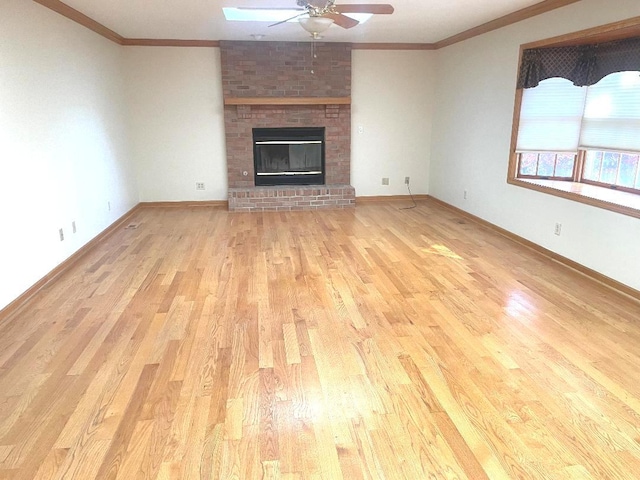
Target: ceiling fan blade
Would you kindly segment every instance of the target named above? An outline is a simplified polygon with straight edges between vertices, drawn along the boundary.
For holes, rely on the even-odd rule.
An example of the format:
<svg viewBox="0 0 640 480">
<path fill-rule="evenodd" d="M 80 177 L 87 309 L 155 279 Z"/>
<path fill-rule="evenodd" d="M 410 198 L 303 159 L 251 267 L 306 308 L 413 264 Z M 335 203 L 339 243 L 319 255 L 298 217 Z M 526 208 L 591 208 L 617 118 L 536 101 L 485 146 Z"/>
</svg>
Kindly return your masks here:
<svg viewBox="0 0 640 480">
<path fill-rule="evenodd" d="M 359 21 L 346 16 L 339 13 L 331 14 L 333 13 L 329 13 L 322 16 L 328 18 L 333 19 L 335 24 L 343 28 L 348 29 L 354 27 L 359 24 Z"/>
<path fill-rule="evenodd" d="M 394 7 L 389 4 L 344 4 L 340 5 L 335 5 L 335 10 L 340 13 L 360 13 L 383 14 L 392 14 L 394 11 Z"/>
<path fill-rule="evenodd" d="M 234 7 L 235 9 L 240 10 L 249 10 L 253 11 L 257 10 L 276 11 L 280 11 L 284 10 L 289 11 L 298 11 L 305 12 L 307 11 L 303 8 L 298 8 L 278 7 Z"/>
<path fill-rule="evenodd" d="M 278 25 L 282 24 L 299 17 L 308 14 L 305 12 L 299 14 L 289 18 L 275 23 L 268 26 L 269 27 L 277 26 Z"/>
</svg>

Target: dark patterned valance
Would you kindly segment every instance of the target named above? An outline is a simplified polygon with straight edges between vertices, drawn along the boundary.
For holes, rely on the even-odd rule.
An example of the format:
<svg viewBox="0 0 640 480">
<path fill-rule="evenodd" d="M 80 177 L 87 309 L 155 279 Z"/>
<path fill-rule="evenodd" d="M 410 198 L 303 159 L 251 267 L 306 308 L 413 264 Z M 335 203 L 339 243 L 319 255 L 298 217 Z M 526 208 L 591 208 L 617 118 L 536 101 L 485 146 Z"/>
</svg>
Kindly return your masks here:
<svg viewBox="0 0 640 480">
<path fill-rule="evenodd" d="M 518 88 L 531 88 L 537 86 L 540 81 L 554 77 L 561 77 L 570 80 L 577 86 L 584 86 L 593 85 L 606 76 L 612 73 L 624 71 L 640 71 L 640 37 L 612 42 L 597 44 L 575 46 L 540 48 L 524 50 L 518 78 Z"/>
</svg>

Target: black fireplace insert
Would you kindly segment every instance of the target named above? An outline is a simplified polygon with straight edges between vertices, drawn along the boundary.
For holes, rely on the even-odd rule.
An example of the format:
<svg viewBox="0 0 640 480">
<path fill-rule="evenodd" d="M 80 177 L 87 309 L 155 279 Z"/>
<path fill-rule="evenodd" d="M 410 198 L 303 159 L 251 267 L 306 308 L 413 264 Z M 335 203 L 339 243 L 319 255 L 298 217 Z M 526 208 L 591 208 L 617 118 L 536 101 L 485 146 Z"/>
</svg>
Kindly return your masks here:
<svg viewBox="0 0 640 480">
<path fill-rule="evenodd" d="M 325 127 L 294 127 L 290 128 L 253 128 L 255 186 L 278 185 L 323 185 L 325 181 Z"/>
</svg>

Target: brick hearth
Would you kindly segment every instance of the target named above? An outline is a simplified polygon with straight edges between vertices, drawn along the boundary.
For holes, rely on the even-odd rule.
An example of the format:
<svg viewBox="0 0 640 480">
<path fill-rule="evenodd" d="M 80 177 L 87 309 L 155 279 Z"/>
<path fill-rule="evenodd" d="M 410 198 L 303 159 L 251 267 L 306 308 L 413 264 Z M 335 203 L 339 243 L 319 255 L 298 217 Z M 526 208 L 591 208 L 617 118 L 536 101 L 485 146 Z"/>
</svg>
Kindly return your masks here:
<svg viewBox="0 0 640 480">
<path fill-rule="evenodd" d="M 331 208 L 349 208 L 355 206 L 355 189 L 349 185 L 326 185 L 324 186 L 306 186 L 293 188 L 285 186 L 279 186 L 236 188 L 229 189 L 229 211 L 280 211 L 313 210 Z"/>
<path fill-rule="evenodd" d="M 355 205 L 355 191 L 350 185 L 351 109 L 349 103 L 351 79 L 351 57 L 350 46 L 345 44 L 317 44 L 317 59 L 311 59 L 311 43 L 275 42 L 221 42 L 221 56 L 222 68 L 229 193 L 229 209 L 246 211 L 289 210 L 349 207 Z M 252 128 L 279 128 L 283 127 L 325 127 L 325 186 L 254 187 Z M 318 104 L 304 105 L 278 104 L 300 97 L 318 99 Z M 326 98 L 340 98 L 341 104 L 329 104 Z M 247 98 L 251 99 L 252 105 L 236 104 Z"/>
</svg>

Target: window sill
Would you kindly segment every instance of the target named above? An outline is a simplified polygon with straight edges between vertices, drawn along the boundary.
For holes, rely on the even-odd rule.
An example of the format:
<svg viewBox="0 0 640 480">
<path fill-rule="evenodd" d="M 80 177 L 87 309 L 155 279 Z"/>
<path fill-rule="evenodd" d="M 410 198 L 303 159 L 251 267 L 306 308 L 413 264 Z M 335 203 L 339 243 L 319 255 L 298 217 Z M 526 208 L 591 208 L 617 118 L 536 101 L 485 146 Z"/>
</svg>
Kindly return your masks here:
<svg viewBox="0 0 640 480">
<path fill-rule="evenodd" d="M 508 183 L 583 203 L 633 217 L 640 218 L 640 195 L 582 183 L 553 180 L 529 179 L 509 179 Z"/>
</svg>

